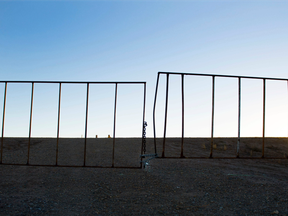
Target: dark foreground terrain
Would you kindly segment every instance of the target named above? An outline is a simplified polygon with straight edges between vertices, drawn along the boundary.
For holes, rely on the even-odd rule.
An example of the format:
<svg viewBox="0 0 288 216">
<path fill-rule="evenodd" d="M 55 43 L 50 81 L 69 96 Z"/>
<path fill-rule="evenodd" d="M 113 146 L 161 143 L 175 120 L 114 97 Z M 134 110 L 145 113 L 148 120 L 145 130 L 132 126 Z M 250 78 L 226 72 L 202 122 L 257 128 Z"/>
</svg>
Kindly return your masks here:
<svg viewBox="0 0 288 216">
<path fill-rule="evenodd" d="M 47 167 L 0 165 L 0 215 L 288 215 L 288 159 L 165 159 L 155 159 L 150 161 L 148 166 L 144 169 L 83 168 L 59 167 Z M 139 157 L 141 146 L 141 139 L 117 139 L 115 150 L 115 166 L 139 166 Z M 87 164 L 94 165 L 111 166 L 111 139 L 88 139 L 87 148 Z M 38 139 L 34 138 L 31 143 L 30 162 L 36 164 L 55 165 L 55 139 Z M 83 150 L 82 139 L 61 139 L 59 146 L 59 164 L 66 165 L 83 165 Z M 27 163 L 27 139 L 5 139 L 3 154 L 3 163 Z M 185 139 L 184 156 L 209 156 L 209 139 Z M 265 149 L 265 156 L 280 157 L 287 155 L 287 139 L 272 138 L 267 140 L 267 145 Z M 235 138 L 230 138 L 215 139 L 213 154 L 221 156 L 235 156 Z M 261 156 L 261 140 L 253 138 L 242 139 L 240 155 L 255 157 Z M 179 139 L 168 139 L 165 152 L 167 156 L 179 156 Z M 152 139 L 147 139 L 147 152 L 151 153 L 153 148 Z M 158 153 L 162 150 L 162 143 L 160 139 Z"/>
</svg>

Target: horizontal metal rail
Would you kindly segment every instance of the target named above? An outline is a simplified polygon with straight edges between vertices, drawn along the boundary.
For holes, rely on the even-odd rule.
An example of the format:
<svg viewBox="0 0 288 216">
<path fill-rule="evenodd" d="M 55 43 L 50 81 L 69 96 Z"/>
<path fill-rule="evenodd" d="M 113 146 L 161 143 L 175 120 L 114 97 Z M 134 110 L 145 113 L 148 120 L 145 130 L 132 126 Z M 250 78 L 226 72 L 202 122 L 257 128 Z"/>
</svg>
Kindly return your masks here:
<svg viewBox="0 0 288 216">
<path fill-rule="evenodd" d="M 116 82 L 112 81 L 79 81 L 0 81 L 0 83 L 42 83 L 57 84 L 61 83 L 66 84 L 144 84 L 147 82 L 141 81 L 137 82 L 121 81 Z"/>
<path fill-rule="evenodd" d="M 164 157 L 166 158 L 160 157 L 155 157 L 158 159 L 263 159 L 263 157 L 186 157 L 182 158 L 176 157 Z M 285 159 L 286 161 L 287 157 L 265 157 L 265 159 Z"/>
<path fill-rule="evenodd" d="M 57 114 L 58 112 L 57 132 L 56 153 L 55 164 L 50 166 L 68 167 L 92 167 L 107 168 L 109 167 L 95 166 L 90 166 L 86 164 L 86 150 L 87 152 L 86 145 L 87 141 L 88 121 L 89 94 L 89 86 L 95 84 L 110 84 L 115 85 L 115 93 L 114 112 L 113 135 L 113 144 L 112 163 L 111 168 L 141 168 L 143 163 L 139 162 L 139 167 L 119 167 L 114 165 L 115 144 L 116 140 L 116 121 L 117 115 L 116 117 L 117 103 L 117 89 L 118 85 L 125 84 L 132 85 L 136 84 L 139 85 L 143 85 L 144 89 L 143 90 L 143 122 L 145 118 L 146 94 L 146 82 L 124 81 L 118 81 L 114 82 L 110 81 L 102 81 L 104 82 L 99 81 L 95 82 L 91 81 L 86 82 L 82 81 L 0 81 L 0 83 L 5 83 L 4 94 L 3 112 L 2 125 L 1 150 L 0 164 L 5 165 L 18 165 L 41 166 L 49 166 L 51 165 L 44 165 L 30 164 L 30 147 L 32 127 L 33 106 L 34 100 L 33 102 L 34 96 L 34 84 L 59 84 L 59 88 L 58 109 Z M 60 129 L 61 99 L 61 92 L 62 84 L 83 84 L 87 86 L 86 96 L 85 121 L 85 128 L 84 149 L 83 166 L 65 165 L 58 165 Z M 6 106 L 7 94 L 7 85 L 11 83 L 24 84 L 31 84 L 31 96 L 29 132 L 28 136 L 27 157 L 27 164 L 11 164 L 3 162 L 3 149 L 5 121 Z M 143 138 L 142 140 L 142 147 L 143 149 Z M 144 124 L 141 122 L 141 126 Z M 142 149 L 141 150 L 140 154 L 142 153 Z"/>
<path fill-rule="evenodd" d="M 239 78 L 256 79 L 260 79 L 273 80 L 288 81 L 288 78 L 279 78 L 263 77 L 246 76 L 227 75 L 211 74 L 194 73 L 178 72 L 163 72 L 161 71 L 157 73 L 159 74 L 163 74 L 178 75 L 184 75 L 201 76 L 205 76 L 212 77 L 210 76 L 219 77 L 235 78 Z"/>
<path fill-rule="evenodd" d="M 208 74 L 197 73 L 175 72 L 158 72 L 156 84 L 154 103 L 153 110 L 153 122 L 154 144 L 155 154 L 157 154 L 157 150 L 156 131 L 156 105 L 159 83 L 160 75 L 166 75 L 166 96 L 165 103 L 164 126 L 163 144 L 162 151 L 162 157 L 158 156 L 157 158 L 185 158 L 189 159 L 196 158 L 194 159 L 207 158 L 217 158 L 213 156 L 214 134 L 214 115 L 215 93 L 215 78 L 218 77 L 231 78 L 238 79 L 238 133 L 236 154 L 236 158 L 240 158 L 239 154 L 240 148 L 240 141 L 241 135 L 240 131 L 241 109 L 241 79 L 259 79 L 263 81 L 263 108 L 262 139 L 262 154 L 261 158 L 265 158 L 265 126 L 266 112 L 266 80 L 286 81 L 288 83 L 288 79 L 280 78 L 263 77 L 243 76 L 228 75 Z M 212 89 L 211 126 L 211 136 L 210 157 L 184 157 L 184 121 L 185 117 L 184 112 L 184 76 L 203 76 L 212 78 Z M 181 151 L 179 157 L 165 157 L 166 134 L 168 110 L 168 102 L 169 80 L 169 75 L 176 75 L 181 76 L 181 81 L 182 113 L 182 128 Z M 232 159 L 235 157 L 216 157 L 219 159 Z M 240 157 L 244 158 L 254 159 L 254 157 Z M 272 158 L 275 159 L 284 159 L 282 158 Z M 286 158 L 288 159 L 288 155 Z"/>
<path fill-rule="evenodd" d="M 44 167 L 60 167 L 77 168 L 117 168 L 124 169 L 122 168 L 129 169 L 139 169 L 143 168 L 141 167 L 120 166 L 95 166 L 87 165 L 83 166 L 71 165 L 56 165 L 34 164 L 25 164 L 9 163 L 2 163 L 1 165 L 19 166 L 28 166 L 35 167 L 39 166 Z"/>
</svg>

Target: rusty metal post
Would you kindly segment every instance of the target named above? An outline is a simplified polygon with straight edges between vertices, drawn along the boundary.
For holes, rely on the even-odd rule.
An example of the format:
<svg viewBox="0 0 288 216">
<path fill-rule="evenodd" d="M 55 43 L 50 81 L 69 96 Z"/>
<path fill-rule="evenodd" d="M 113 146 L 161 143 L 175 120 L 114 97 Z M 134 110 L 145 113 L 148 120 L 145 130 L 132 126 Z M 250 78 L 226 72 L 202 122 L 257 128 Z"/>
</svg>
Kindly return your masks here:
<svg viewBox="0 0 288 216">
<path fill-rule="evenodd" d="M 184 74 L 181 74 L 181 85 L 182 101 L 182 133 L 181 148 L 181 156 L 179 157 L 184 158 L 183 150 L 184 142 Z"/>
<path fill-rule="evenodd" d="M 143 109 L 143 113 L 142 128 L 142 133 L 141 132 L 142 136 L 142 140 L 141 155 L 142 155 L 144 151 L 144 138 L 143 134 L 145 126 L 144 125 L 145 117 L 146 101 L 146 81 L 144 84 L 144 94 Z M 140 167 L 142 167 L 142 159 L 144 158 L 140 157 L 141 158 L 140 161 L 141 159 L 140 163 Z"/>
<path fill-rule="evenodd" d="M 30 117 L 29 132 L 28 147 L 27 161 L 27 165 L 29 165 L 30 153 L 30 148 L 31 136 L 32 120 L 33 105 L 34 89 L 34 84 L 32 81 L 32 85 L 31 100 L 30 113 Z"/>
<path fill-rule="evenodd" d="M 160 73 L 158 72 L 156 85 L 155 94 L 154 102 L 153 111 L 153 124 L 154 140 L 154 148 L 155 154 L 157 154 L 156 141 L 156 130 L 155 119 L 156 103 L 158 90 L 158 86 Z"/>
<path fill-rule="evenodd" d="M 4 129 L 5 117 L 6 103 L 7 87 L 7 82 L 5 82 L 4 98 L 3 107 L 3 111 L 2 126 L 2 130 L 1 145 L 1 159 L 0 164 L 2 164 L 3 154 L 3 145 L 4 139 L 3 141 L 4 137 Z"/>
<path fill-rule="evenodd" d="M 263 79 L 263 125 L 262 140 L 262 158 L 264 158 L 264 154 L 265 142 L 265 119 L 266 103 L 266 79 Z"/>
<path fill-rule="evenodd" d="M 116 83 L 115 86 L 115 95 L 114 110 L 114 118 L 113 133 L 113 146 L 112 161 L 112 167 L 114 167 L 114 163 L 115 149 L 115 136 L 116 132 L 115 134 L 116 126 L 116 115 L 117 99 L 117 91 L 118 83 Z"/>
<path fill-rule="evenodd" d="M 210 154 L 210 158 L 212 158 L 213 154 L 213 149 L 214 141 L 213 136 L 214 138 L 214 105 L 215 89 L 215 76 L 212 76 L 212 110 L 211 125 L 211 141 Z"/>
<path fill-rule="evenodd" d="M 167 119 L 168 103 L 168 98 L 169 82 L 169 74 L 167 74 L 166 85 L 166 97 L 165 112 L 164 130 L 163 142 L 162 157 L 165 157 L 165 150 L 166 134 Z"/>
<path fill-rule="evenodd" d="M 89 94 L 89 83 L 87 83 L 87 87 L 86 102 L 86 110 L 85 125 L 85 134 L 84 149 L 84 164 L 83 166 L 87 165 L 86 164 L 86 152 L 87 136 L 87 132 L 88 116 L 88 110 Z"/>
<path fill-rule="evenodd" d="M 57 131 L 57 138 L 56 153 L 56 167 L 58 164 L 58 157 L 59 143 L 59 139 L 60 123 L 60 116 L 61 100 L 61 83 L 59 83 L 59 94 L 58 109 L 58 116 Z"/>
<path fill-rule="evenodd" d="M 235 157 L 239 158 L 240 142 L 240 129 L 241 113 L 241 79 L 242 78 L 238 77 L 238 133 L 237 148 L 237 156 Z"/>
</svg>

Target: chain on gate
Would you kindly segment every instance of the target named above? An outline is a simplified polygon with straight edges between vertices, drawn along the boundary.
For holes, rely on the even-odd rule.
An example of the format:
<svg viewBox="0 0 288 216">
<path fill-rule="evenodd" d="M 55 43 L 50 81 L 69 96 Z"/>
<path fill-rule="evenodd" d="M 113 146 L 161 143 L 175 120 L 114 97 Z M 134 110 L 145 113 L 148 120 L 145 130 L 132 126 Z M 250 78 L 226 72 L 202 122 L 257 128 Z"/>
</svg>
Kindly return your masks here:
<svg viewBox="0 0 288 216">
<path fill-rule="evenodd" d="M 143 123 L 143 136 L 142 134 L 143 138 L 143 153 L 145 156 L 146 150 L 146 131 L 147 123 L 145 120 Z"/>
<path fill-rule="evenodd" d="M 148 125 L 146 121 L 144 121 L 143 124 L 143 132 L 142 136 L 143 140 L 143 154 L 139 156 L 141 157 L 139 158 L 151 157 L 145 160 L 141 161 L 144 165 L 144 168 L 149 165 L 148 162 L 149 161 L 155 158 L 156 156 L 157 158 L 157 154 L 146 154 L 146 128 Z"/>
</svg>

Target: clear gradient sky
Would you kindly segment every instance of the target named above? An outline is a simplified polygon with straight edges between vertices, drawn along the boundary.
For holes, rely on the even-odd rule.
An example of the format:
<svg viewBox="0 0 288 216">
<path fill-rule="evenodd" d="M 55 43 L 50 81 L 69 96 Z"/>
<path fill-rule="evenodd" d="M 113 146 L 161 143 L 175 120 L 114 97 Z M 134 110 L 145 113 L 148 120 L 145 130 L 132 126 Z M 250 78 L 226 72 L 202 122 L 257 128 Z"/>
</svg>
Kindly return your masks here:
<svg viewBox="0 0 288 216">
<path fill-rule="evenodd" d="M 152 137 L 152 109 L 157 71 L 178 71 L 204 73 L 288 78 L 288 1 L 252 1 L 225 0 L 205 1 L 200 0 L 182 1 L 148 1 L 142 0 L 120 1 L 99 0 L 81 1 L 0 1 L 0 80 L 125 81 L 147 81 L 147 97 L 146 118 L 148 122 L 147 135 Z M 185 81 L 186 91 L 185 97 L 186 123 L 185 136 L 210 136 L 211 108 L 211 79 L 190 78 Z M 224 79 L 216 81 L 215 136 L 237 136 L 237 80 Z M 112 134 L 113 120 L 114 86 L 91 86 L 88 127 L 88 136 L 94 138 L 96 134 L 103 137 Z M 119 105 L 116 136 L 141 136 L 142 106 L 142 86 L 119 86 Z M 56 136 L 58 91 L 58 85 L 35 86 L 35 99 L 32 130 L 32 136 Z M 60 136 L 79 137 L 84 134 L 85 102 L 86 86 L 63 86 Z M 5 136 L 28 136 L 30 97 L 31 85 L 8 85 Z M 288 136 L 288 103 L 287 82 L 268 82 L 267 87 L 267 136 Z M 262 118 L 262 83 L 257 81 L 243 81 L 242 126 L 242 136 L 261 136 Z M 169 114 L 167 136 L 181 136 L 180 95 L 180 78 L 174 77 L 171 81 L 171 98 L 169 98 Z M 157 136 L 163 136 L 164 78 L 160 84 L 157 112 Z M 0 106 L 2 107 L 4 85 L 0 85 Z"/>
</svg>

